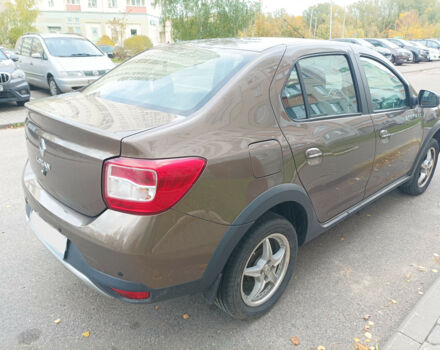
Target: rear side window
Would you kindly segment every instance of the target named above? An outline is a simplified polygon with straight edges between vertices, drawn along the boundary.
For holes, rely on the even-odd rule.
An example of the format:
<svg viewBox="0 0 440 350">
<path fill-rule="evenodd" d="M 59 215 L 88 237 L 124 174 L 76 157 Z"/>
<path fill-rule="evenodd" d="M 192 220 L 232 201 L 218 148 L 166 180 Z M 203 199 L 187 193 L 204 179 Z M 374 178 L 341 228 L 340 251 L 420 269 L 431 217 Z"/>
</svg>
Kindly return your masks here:
<svg viewBox="0 0 440 350">
<path fill-rule="evenodd" d="M 239 70 L 254 57 L 256 53 L 235 50 L 215 49 L 207 49 L 186 44 L 158 47 L 147 51 L 120 65 L 83 91 L 87 96 L 91 94 L 109 100 L 148 108 L 181 115 L 189 115 L 201 107 Z"/>
<path fill-rule="evenodd" d="M 31 54 L 32 38 L 28 37 L 25 37 L 23 40 L 21 51 L 21 55 L 26 56 L 30 56 Z"/>
<path fill-rule="evenodd" d="M 291 72 L 288 80 L 283 90 L 282 95 L 282 102 L 285 109 L 288 115 L 292 119 L 304 119 L 307 117 L 302 92 L 301 85 L 298 76 L 297 71 L 295 66 Z"/>
<path fill-rule="evenodd" d="M 343 55 L 326 55 L 324 56 L 318 56 L 301 59 L 298 63 L 300 72 L 303 82 L 309 108 L 309 117 L 336 116 L 358 113 L 358 106 L 356 92 L 350 67 L 346 57 Z"/>
<path fill-rule="evenodd" d="M 33 39 L 31 55 L 38 54 L 42 57 L 44 56 L 44 50 L 40 40 L 36 38 Z"/>
<path fill-rule="evenodd" d="M 379 111 L 403 108 L 407 105 L 407 99 L 405 86 L 399 78 L 395 74 L 382 64 L 372 59 L 361 57 L 361 64 L 364 70 L 368 84 L 374 111 Z"/>
</svg>

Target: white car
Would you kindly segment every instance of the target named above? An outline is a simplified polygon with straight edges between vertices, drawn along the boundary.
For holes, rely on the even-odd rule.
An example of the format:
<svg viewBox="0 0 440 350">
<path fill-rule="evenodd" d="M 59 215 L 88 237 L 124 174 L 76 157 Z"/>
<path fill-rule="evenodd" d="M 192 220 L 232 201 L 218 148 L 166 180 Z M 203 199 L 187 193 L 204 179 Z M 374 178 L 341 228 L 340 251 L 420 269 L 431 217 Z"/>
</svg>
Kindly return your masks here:
<svg viewBox="0 0 440 350">
<path fill-rule="evenodd" d="M 428 50 L 429 52 L 429 56 L 428 56 L 430 61 L 437 60 L 439 60 L 440 58 L 440 51 L 437 49 L 429 47 L 426 46 L 417 41 L 410 41 L 410 43 L 417 47 L 421 49 Z"/>
<path fill-rule="evenodd" d="M 114 63 L 98 48 L 91 42 L 82 36 L 73 34 L 26 34 L 18 39 L 15 49 L 15 53 L 18 58 L 17 66 L 25 72 L 28 83 L 35 86 L 49 89 L 51 95 L 56 95 L 62 92 L 67 92 L 77 90 L 92 83 L 114 67 Z"/>
</svg>

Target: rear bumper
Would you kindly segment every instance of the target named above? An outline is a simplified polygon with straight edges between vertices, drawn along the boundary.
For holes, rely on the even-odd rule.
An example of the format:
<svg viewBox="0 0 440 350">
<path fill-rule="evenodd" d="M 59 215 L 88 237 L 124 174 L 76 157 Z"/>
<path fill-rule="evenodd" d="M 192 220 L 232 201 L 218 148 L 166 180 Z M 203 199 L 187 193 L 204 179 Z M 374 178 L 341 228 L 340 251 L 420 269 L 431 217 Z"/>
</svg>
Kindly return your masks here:
<svg viewBox="0 0 440 350">
<path fill-rule="evenodd" d="M 47 242 L 42 241 L 66 267 L 87 284 L 99 292 L 125 301 L 139 303 L 150 303 L 183 295 L 201 293 L 207 290 L 218 277 L 219 271 L 207 272 L 207 267 L 217 246 L 229 227 L 193 217 L 171 209 L 164 213 L 154 216 L 138 216 L 106 210 L 96 217 L 88 217 L 73 210 L 55 199 L 40 186 L 32 169 L 27 161 L 23 175 L 23 185 L 26 201 L 26 211 L 28 218 L 34 211 L 44 223 L 43 229 L 30 226 L 38 237 L 44 236 L 38 230 L 48 230 L 57 231 L 68 239 L 66 251 L 63 256 L 57 255 Z M 125 298 L 114 292 L 112 288 L 136 292 L 148 291 L 150 295 L 147 299 L 138 300 Z"/>
<path fill-rule="evenodd" d="M 3 91 L 0 91 L 0 102 L 13 102 L 18 101 L 20 102 L 29 101 L 30 97 L 30 91 L 28 83 L 25 80 L 18 79 L 12 80 L 8 82 L 0 85 L 3 87 Z"/>
</svg>

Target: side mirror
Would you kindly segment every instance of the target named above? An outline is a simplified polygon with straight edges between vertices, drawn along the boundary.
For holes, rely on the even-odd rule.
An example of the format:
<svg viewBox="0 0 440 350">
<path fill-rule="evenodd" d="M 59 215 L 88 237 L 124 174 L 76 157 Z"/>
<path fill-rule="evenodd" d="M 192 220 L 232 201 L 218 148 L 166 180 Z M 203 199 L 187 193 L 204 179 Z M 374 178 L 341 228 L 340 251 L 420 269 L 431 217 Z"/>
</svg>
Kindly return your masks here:
<svg viewBox="0 0 440 350">
<path fill-rule="evenodd" d="M 11 60 L 15 62 L 17 62 L 19 58 L 15 54 L 11 54 L 10 57 Z"/>
<path fill-rule="evenodd" d="M 37 52 L 38 53 L 34 53 L 30 56 L 33 58 L 40 59 L 42 59 L 42 55 L 41 54 Z"/>
<path fill-rule="evenodd" d="M 110 52 L 106 54 L 108 55 L 107 56 L 110 58 L 114 58 L 114 54 Z"/>
<path fill-rule="evenodd" d="M 440 102 L 439 97 L 438 95 L 430 91 L 426 90 L 422 90 L 419 92 L 418 99 L 418 103 L 420 107 L 425 108 L 433 108 L 439 106 Z"/>
</svg>

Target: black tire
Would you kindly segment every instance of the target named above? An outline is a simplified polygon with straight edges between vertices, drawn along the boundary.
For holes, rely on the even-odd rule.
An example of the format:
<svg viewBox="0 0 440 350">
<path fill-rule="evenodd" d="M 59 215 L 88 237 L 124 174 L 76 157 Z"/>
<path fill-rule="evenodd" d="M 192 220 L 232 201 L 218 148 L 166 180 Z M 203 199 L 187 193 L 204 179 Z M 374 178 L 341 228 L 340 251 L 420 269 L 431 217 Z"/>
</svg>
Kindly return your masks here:
<svg viewBox="0 0 440 350">
<path fill-rule="evenodd" d="M 425 155 L 418 163 L 413 177 L 407 182 L 398 188 L 404 193 L 415 196 L 424 193 L 428 187 L 431 181 L 434 174 L 438 159 L 439 149 L 439 145 L 436 139 L 432 139 L 425 150 Z M 427 177 L 420 183 L 421 176 L 424 169 L 422 166 L 425 162 L 427 160 L 429 152 L 432 152 L 434 158 L 432 168 Z"/>
<path fill-rule="evenodd" d="M 223 277 L 218 290 L 216 304 L 223 310 L 234 318 L 239 319 L 246 319 L 259 317 L 270 310 L 282 295 L 292 275 L 298 250 L 298 243 L 296 231 L 291 223 L 283 217 L 273 213 L 268 213 L 259 219 L 236 248 L 229 259 L 224 271 Z M 244 278 L 252 278 L 244 276 L 244 271 L 250 262 L 253 256 L 257 257 L 258 247 L 263 247 L 265 239 L 269 237 L 272 247 L 273 258 L 280 250 L 274 251 L 274 245 L 277 245 L 276 240 L 272 238 L 274 234 L 288 242 L 289 248 L 289 251 L 286 244 L 285 254 L 283 258 L 289 257 L 288 263 L 284 259 L 276 267 L 269 266 L 269 270 L 274 268 L 275 273 L 274 278 L 279 273 L 277 282 L 278 286 L 269 282 L 265 282 L 265 286 L 260 294 L 265 292 L 267 287 L 266 297 L 273 293 L 266 301 L 260 305 L 254 306 L 249 306 L 244 300 L 242 296 L 243 287 L 248 281 Z M 267 270 L 261 269 L 265 271 L 260 273 L 265 281 L 267 275 Z M 253 263 L 258 262 L 256 258 Z M 277 247 L 280 249 L 281 245 Z"/>
<path fill-rule="evenodd" d="M 49 87 L 49 91 L 52 96 L 54 96 L 60 94 L 61 92 L 56 83 L 55 78 L 54 80 L 53 76 L 50 76 L 48 80 Z"/>
</svg>

